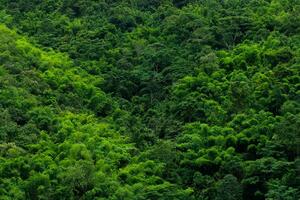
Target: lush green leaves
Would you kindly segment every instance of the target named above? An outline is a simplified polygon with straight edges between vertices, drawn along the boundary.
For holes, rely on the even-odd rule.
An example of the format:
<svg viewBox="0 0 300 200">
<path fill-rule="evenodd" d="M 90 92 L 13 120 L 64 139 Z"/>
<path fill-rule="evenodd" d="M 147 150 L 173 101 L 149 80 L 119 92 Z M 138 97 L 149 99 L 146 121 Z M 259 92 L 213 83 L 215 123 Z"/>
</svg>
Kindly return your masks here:
<svg viewBox="0 0 300 200">
<path fill-rule="evenodd" d="M 252 0 L 248 1 L 230 0 L 167 0 L 161 1 L 127 0 L 56 0 L 35 1 L 23 0 L 0 0 L 0 199 L 162 199 L 250 199 L 278 199 L 297 200 L 300 194 L 299 165 L 300 91 L 300 39 L 299 35 L 300 5 L 298 0 Z"/>
</svg>

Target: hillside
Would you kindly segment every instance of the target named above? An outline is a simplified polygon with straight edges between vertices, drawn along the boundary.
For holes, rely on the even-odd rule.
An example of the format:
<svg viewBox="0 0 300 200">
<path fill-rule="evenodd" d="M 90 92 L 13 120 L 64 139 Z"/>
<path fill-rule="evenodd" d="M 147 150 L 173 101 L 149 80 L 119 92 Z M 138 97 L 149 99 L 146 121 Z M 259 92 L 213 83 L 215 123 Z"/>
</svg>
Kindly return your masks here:
<svg viewBox="0 0 300 200">
<path fill-rule="evenodd" d="M 150 1 L 144 0 L 0 0 L 0 200 L 34 199 L 56 199 L 165 200 L 264 200 L 300 200 L 300 1 L 296 0 L 154 0 Z"/>
</svg>

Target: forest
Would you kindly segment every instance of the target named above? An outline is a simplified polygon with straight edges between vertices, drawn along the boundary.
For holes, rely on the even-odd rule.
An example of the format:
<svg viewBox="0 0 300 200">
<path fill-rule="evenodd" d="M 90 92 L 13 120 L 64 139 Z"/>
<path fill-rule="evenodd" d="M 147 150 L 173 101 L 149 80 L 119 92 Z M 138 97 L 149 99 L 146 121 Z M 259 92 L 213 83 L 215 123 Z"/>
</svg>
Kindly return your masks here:
<svg viewBox="0 0 300 200">
<path fill-rule="evenodd" d="M 300 200 L 300 0 L 0 0 L 0 200 L 233 200 Z"/>
</svg>

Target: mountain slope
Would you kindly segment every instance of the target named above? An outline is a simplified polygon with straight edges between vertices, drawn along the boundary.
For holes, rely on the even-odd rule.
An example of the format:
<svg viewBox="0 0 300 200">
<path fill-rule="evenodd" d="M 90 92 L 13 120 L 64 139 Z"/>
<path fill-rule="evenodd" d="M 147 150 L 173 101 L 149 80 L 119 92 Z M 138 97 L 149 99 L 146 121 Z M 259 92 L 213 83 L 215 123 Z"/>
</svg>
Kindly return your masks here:
<svg viewBox="0 0 300 200">
<path fill-rule="evenodd" d="M 228 0 L 194 0 L 132 1 L 122 0 L 108 1 L 102 0 L 14 1 L 0 0 L 0 61 L 0 178 L 0 199 L 222 199 L 299 199 L 300 97 L 299 87 L 300 79 L 300 2 L 296 0 L 252 0 L 248 1 Z"/>
</svg>

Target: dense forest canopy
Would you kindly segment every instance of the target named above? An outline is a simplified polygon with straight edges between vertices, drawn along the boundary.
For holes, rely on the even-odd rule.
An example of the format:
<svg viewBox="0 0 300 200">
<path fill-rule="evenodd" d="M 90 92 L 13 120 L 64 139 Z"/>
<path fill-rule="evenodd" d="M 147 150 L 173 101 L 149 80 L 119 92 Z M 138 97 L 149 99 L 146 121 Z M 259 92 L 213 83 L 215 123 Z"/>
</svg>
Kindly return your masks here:
<svg viewBox="0 0 300 200">
<path fill-rule="evenodd" d="M 85 200 L 242 200 L 300 200 L 300 0 L 100 0 L 0 0 L 0 200 L 80 199 Z"/>
</svg>

